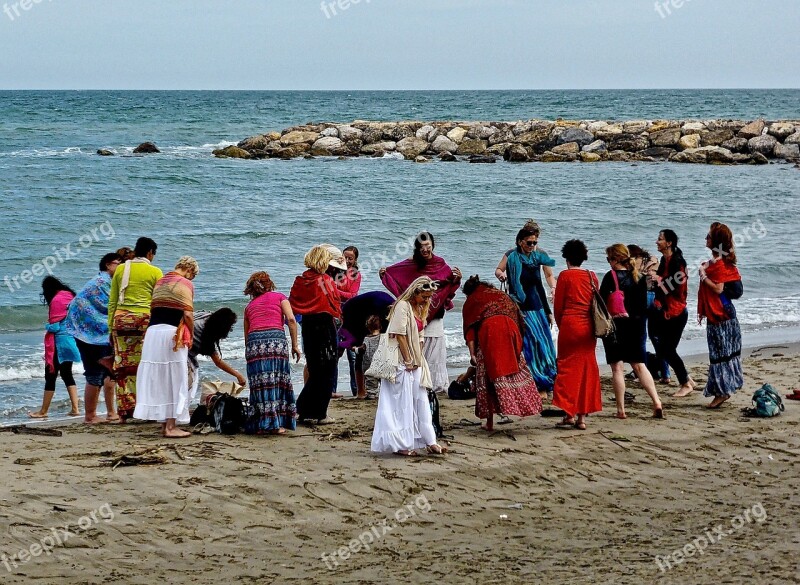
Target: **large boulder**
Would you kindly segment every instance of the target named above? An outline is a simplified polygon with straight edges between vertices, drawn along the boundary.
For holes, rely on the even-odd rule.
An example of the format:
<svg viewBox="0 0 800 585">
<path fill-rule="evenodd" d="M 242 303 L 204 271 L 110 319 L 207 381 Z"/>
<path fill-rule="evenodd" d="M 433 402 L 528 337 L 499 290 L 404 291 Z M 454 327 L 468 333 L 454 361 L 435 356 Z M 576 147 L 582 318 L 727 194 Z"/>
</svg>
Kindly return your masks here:
<svg viewBox="0 0 800 585">
<path fill-rule="evenodd" d="M 664 130 L 669 129 L 676 129 L 680 132 L 680 123 L 674 121 L 666 120 L 656 120 L 648 127 L 647 132 L 651 135 Z"/>
<path fill-rule="evenodd" d="M 410 160 L 415 158 L 427 150 L 430 144 L 425 140 L 415 136 L 405 138 L 396 143 L 396 151 L 401 153 L 405 158 Z"/>
<path fill-rule="evenodd" d="M 455 143 L 459 144 L 463 141 L 467 134 L 467 130 L 461 127 L 456 127 L 448 132 L 446 136 Z"/>
<path fill-rule="evenodd" d="M 495 163 L 497 159 L 493 156 L 489 154 L 477 154 L 469 156 L 468 161 L 470 163 Z"/>
<path fill-rule="evenodd" d="M 708 130 L 700 132 L 701 142 L 701 146 L 719 146 L 724 142 L 733 138 L 734 134 L 732 130 L 725 128 L 722 129 Z"/>
<path fill-rule="evenodd" d="M 153 142 L 144 142 L 136 147 L 133 151 L 134 154 L 142 154 L 159 153 L 161 152 Z"/>
<path fill-rule="evenodd" d="M 416 137 L 424 140 L 428 142 L 430 134 L 436 130 L 434 126 L 430 125 L 424 125 L 416 131 Z"/>
<path fill-rule="evenodd" d="M 623 132 L 630 134 L 639 134 L 645 131 L 649 127 L 649 122 L 644 120 L 631 120 L 623 123 Z"/>
<path fill-rule="evenodd" d="M 613 138 L 609 143 L 609 150 L 623 150 L 629 152 L 634 152 L 648 148 L 650 146 L 649 137 L 637 134 L 622 134 Z"/>
<path fill-rule="evenodd" d="M 373 125 L 369 125 L 362 129 L 362 141 L 368 145 L 374 143 L 381 142 L 383 139 L 383 129 L 379 126 Z"/>
<path fill-rule="evenodd" d="M 757 120 L 747 124 L 739 130 L 737 135 L 743 138 L 750 139 L 761 135 L 765 127 L 765 122 L 762 120 Z"/>
<path fill-rule="evenodd" d="M 359 129 L 352 126 L 346 125 L 337 127 L 338 136 L 342 141 L 346 142 L 358 140 L 363 140 L 363 131 Z"/>
<path fill-rule="evenodd" d="M 550 128 L 543 126 L 524 133 L 517 136 L 513 141 L 519 144 L 528 145 L 534 147 L 538 145 L 548 143 L 550 139 Z"/>
<path fill-rule="evenodd" d="M 338 138 L 339 136 L 339 132 L 337 128 L 333 127 L 330 127 L 326 128 L 320 133 L 322 137 L 334 137 Z"/>
<path fill-rule="evenodd" d="M 488 141 L 490 146 L 493 146 L 502 143 L 510 143 L 515 141 L 515 136 L 511 131 L 507 130 L 500 130 L 489 137 Z"/>
<path fill-rule="evenodd" d="M 114 152 L 108 149 L 99 149 L 96 151 L 97 155 L 104 156 L 114 156 Z"/>
<path fill-rule="evenodd" d="M 748 148 L 749 152 L 762 154 L 768 157 L 773 156 L 774 149 L 778 142 L 776 138 L 767 134 L 768 135 L 761 135 L 748 139 Z"/>
<path fill-rule="evenodd" d="M 681 131 L 682 135 L 697 134 L 707 129 L 706 125 L 702 122 L 687 122 L 682 126 Z"/>
<path fill-rule="evenodd" d="M 606 160 L 612 162 L 629 162 L 632 158 L 632 154 L 627 152 L 623 150 L 614 150 L 606 154 Z"/>
<path fill-rule="evenodd" d="M 320 133 L 317 132 L 293 130 L 281 135 L 280 142 L 282 146 L 286 147 L 298 144 L 308 144 L 310 145 L 317 141 L 320 137 Z"/>
<path fill-rule="evenodd" d="M 614 123 L 616 124 L 609 124 L 593 132 L 596 138 L 607 142 L 623 134 L 623 128 L 622 124 Z"/>
<path fill-rule="evenodd" d="M 521 145 L 513 145 L 508 142 L 502 142 L 497 144 L 492 145 L 487 148 L 486 153 L 505 157 L 506 154 L 512 146 L 518 146 L 527 153 L 527 150 Z"/>
<path fill-rule="evenodd" d="M 587 124 L 586 129 L 590 132 L 595 133 L 610 125 L 605 121 L 592 121 Z"/>
<path fill-rule="evenodd" d="M 762 165 L 769 164 L 769 161 L 766 156 L 760 153 L 756 152 L 752 154 L 751 160 L 751 164 Z"/>
<path fill-rule="evenodd" d="M 454 153 L 458 150 L 458 145 L 452 140 L 446 136 L 440 135 L 433 142 L 430 147 L 433 152 L 440 153 L 446 151 Z"/>
<path fill-rule="evenodd" d="M 552 148 L 550 151 L 555 154 L 562 155 L 568 155 L 572 154 L 577 155 L 580 151 L 580 147 L 578 143 L 574 142 L 569 142 L 571 143 L 561 144 Z"/>
<path fill-rule="evenodd" d="M 274 138 L 273 134 L 260 134 L 262 135 L 257 135 L 246 138 L 237 144 L 238 147 L 249 151 L 256 150 L 264 150 L 267 146 Z"/>
<path fill-rule="evenodd" d="M 571 159 L 569 155 L 563 155 L 555 153 L 551 151 L 545 151 L 539 158 L 540 162 L 569 162 L 573 160 L 576 160 L 577 156 L 573 154 Z"/>
<path fill-rule="evenodd" d="M 594 135 L 587 130 L 578 128 L 568 128 L 560 134 L 556 140 L 557 144 L 576 143 L 581 147 L 589 144 L 594 141 Z"/>
<path fill-rule="evenodd" d="M 723 142 L 720 146 L 729 150 L 735 153 L 742 153 L 747 149 L 748 139 L 737 137 L 729 139 Z"/>
<path fill-rule="evenodd" d="M 717 146 L 706 146 L 697 150 L 704 150 L 706 154 L 707 163 L 712 164 L 731 164 L 735 163 L 733 155 L 730 150 Z"/>
<path fill-rule="evenodd" d="M 458 145 L 457 154 L 462 155 L 473 155 L 486 153 L 485 152 L 488 146 L 488 142 L 484 140 L 466 138 Z"/>
<path fill-rule="evenodd" d="M 686 134 L 681 137 L 678 145 L 680 149 L 684 150 L 688 149 L 692 149 L 700 147 L 701 139 L 700 134 Z"/>
<path fill-rule="evenodd" d="M 467 134 L 468 139 L 469 138 L 481 140 L 487 140 L 493 135 L 500 131 L 497 127 L 493 126 L 476 125 L 471 127 Z"/>
<path fill-rule="evenodd" d="M 776 158 L 782 158 L 788 160 L 795 160 L 800 158 L 800 145 L 796 144 L 783 144 L 777 143 L 773 153 Z"/>
<path fill-rule="evenodd" d="M 406 124 L 395 124 L 391 123 L 383 125 L 383 133 L 382 138 L 385 140 L 390 140 L 398 142 L 407 137 L 416 137 L 416 131 L 410 126 Z"/>
<path fill-rule="evenodd" d="M 601 156 L 599 154 L 592 152 L 581 152 L 579 156 L 582 162 L 597 162 L 601 160 Z"/>
<path fill-rule="evenodd" d="M 516 123 L 513 127 L 511 131 L 514 136 L 518 136 L 530 131 L 534 121 L 520 121 Z"/>
<path fill-rule="evenodd" d="M 665 160 L 669 159 L 672 155 L 676 153 L 675 149 L 667 147 L 661 146 L 654 146 L 643 150 L 639 153 L 643 156 L 661 160 Z"/>
<path fill-rule="evenodd" d="M 216 157 L 221 158 L 227 158 L 250 159 L 254 157 L 249 151 L 234 145 L 230 145 L 222 149 L 213 150 L 212 154 Z"/>
<path fill-rule="evenodd" d="M 768 130 L 768 134 L 773 136 L 780 141 L 782 141 L 791 135 L 795 132 L 795 128 L 794 124 L 787 122 L 777 122 L 770 125 Z"/>
<path fill-rule="evenodd" d="M 348 154 L 348 150 L 345 146 L 344 142 L 339 138 L 335 137 L 323 136 L 313 143 L 311 150 L 311 154 L 315 156 L 340 156 Z"/>
<path fill-rule="evenodd" d="M 373 155 L 379 152 L 390 152 L 395 151 L 397 143 L 393 141 L 381 141 L 369 144 L 363 145 L 360 151 L 363 154 L 369 155 Z M 427 145 L 427 141 L 425 144 Z"/>
<path fill-rule="evenodd" d="M 528 162 L 530 158 L 526 149 L 522 145 L 518 144 L 515 144 L 511 146 L 503 153 L 504 159 L 510 162 Z"/>
<path fill-rule="evenodd" d="M 784 144 L 800 144 L 800 130 L 799 130 L 785 139 Z"/>
<path fill-rule="evenodd" d="M 582 152 L 597 153 L 602 153 L 607 151 L 607 145 L 605 141 L 601 140 L 596 140 L 582 148 Z"/>
<path fill-rule="evenodd" d="M 445 151 L 439 154 L 439 158 L 441 161 L 448 162 L 455 162 L 458 160 L 456 156 L 449 152 Z"/>
<path fill-rule="evenodd" d="M 286 147 L 284 147 L 274 152 L 273 156 L 282 159 L 290 159 L 305 155 L 311 150 L 311 144 L 304 142 L 299 142 Z"/>
<path fill-rule="evenodd" d="M 650 139 L 654 147 L 673 147 L 677 145 L 681 137 L 681 128 L 668 128 L 666 129 L 650 133 Z"/>
<path fill-rule="evenodd" d="M 705 150 L 698 148 L 689 148 L 681 152 L 677 152 L 669 158 L 670 162 L 704 164 L 707 162 L 707 153 Z"/>
</svg>

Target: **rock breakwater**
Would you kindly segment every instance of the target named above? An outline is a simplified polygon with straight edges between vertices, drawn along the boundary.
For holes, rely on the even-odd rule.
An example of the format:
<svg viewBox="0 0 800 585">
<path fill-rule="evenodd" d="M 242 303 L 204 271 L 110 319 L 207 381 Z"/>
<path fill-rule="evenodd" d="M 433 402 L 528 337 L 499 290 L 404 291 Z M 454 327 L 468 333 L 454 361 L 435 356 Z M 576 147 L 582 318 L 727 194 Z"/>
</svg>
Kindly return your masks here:
<svg viewBox="0 0 800 585">
<path fill-rule="evenodd" d="M 514 162 L 535 162 L 668 161 L 682 163 L 728 164 L 767 164 L 771 160 L 788 162 L 800 160 L 800 121 L 689 120 L 681 121 L 659 120 L 597 121 L 544 120 L 533 119 L 513 122 L 423 122 L 419 121 L 379 122 L 357 120 L 350 123 L 312 123 L 249 137 L 233 146 L 213 151 L 214 156 L 247 159 L 314 157 L 391 157 L 424 162 L 436 157 L 443 161 L 491 162 L 494 158 Z"/>
</svg>

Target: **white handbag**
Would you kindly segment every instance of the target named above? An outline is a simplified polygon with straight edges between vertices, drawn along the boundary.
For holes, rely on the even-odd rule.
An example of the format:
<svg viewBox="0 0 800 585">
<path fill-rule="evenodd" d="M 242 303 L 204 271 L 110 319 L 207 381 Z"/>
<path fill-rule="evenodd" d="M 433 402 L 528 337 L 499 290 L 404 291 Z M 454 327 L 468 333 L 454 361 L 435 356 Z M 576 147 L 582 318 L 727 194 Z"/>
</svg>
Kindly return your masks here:
<svg viewBox="0 0 800 585">
<path fill-rule="evenodd" d="M 385 333 L 380 335 L 380 340 L 377 348 L 372 358 L 371 365 L 364 374 L 367 376 L 386 380 L 395 383 L 398 375 L 398 366 L 400 362 L 400 356 L 399 345 L 396 339 L 390 337 Z"/>
</svg>

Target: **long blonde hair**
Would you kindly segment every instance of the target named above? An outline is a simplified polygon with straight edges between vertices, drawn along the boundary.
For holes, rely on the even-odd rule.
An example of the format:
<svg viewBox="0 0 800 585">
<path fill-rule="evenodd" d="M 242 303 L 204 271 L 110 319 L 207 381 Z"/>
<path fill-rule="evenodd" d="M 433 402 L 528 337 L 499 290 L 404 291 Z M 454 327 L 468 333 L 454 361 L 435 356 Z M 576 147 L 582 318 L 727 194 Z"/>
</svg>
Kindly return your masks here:
<svg viewBox="0 0 800 585">
<path fill-rule="evenodd" d="M 618 243 L 606 248 L 607 257 L 613 261 L 623 265 L 631 272 L 634 282 L 638 282 L 640 278 L 640 274 L 627 246 L 620 243 Z"/>
<path fill-rule="evenodd" d="M 334 257 L 330 249 L 328 244 L 321 244 L 313 247 L 307 252 L 304 258 L 304 263 L 306 267 L 320 274 L 325 274 L 330 262 Z"/>
<path fill-rule="evenodd" d="M 393 305 L 389 315 L 390 321 L 399 302 L 404 301 L 411 304 L 411 299 L 421 291 L 434 291 L 438 289 L 438 285 L 428 276 L 421 276 L 413 281 L 409 286 L 397 299 Z M 430 299 L 422 307 L 420 312 L 417 316 L 423 323 L 427 320 L 431 303 Z"/>
</svg>

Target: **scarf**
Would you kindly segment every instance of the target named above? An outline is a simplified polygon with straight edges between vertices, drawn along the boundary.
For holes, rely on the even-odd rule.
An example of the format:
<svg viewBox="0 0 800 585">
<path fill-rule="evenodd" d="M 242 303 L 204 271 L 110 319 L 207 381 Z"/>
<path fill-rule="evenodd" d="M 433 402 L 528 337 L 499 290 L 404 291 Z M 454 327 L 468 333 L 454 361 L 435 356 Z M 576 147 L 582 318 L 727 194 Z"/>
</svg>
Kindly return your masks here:
<svg viewBox="0 0 800 585">
<path fill-rule="evenodd" d="M 130 279 L 131 265 L 133 263 L 143 263 L 150 264 L 150 261 L 146 258 L 142 257 L 138 257 L 131 260 L 125 261 L 123 272 L 119 288 L 118 299 L 118 305 L 124 305 L 125 295 L 125 291 L 129 284 Z"/>
<path fill-rule="evenodd" d="M 57 323 L 65 319 L 67 315 L 70 303 L 74 297 L 69 291 L 63 290 L 57 293 L 52 300 L 49 306 L 49 315 L 48 322 L 51 324 Z M 46 364 L 46 368 L 51 372 L 55 372 L 54 362 L 56 342 L 54 333 L 49 331 L 45 333 L 44 343 L 45 349 L 44 360 Z"/>
<path fill-rule="evenodd" d="M 194 288 L 192 282 L 176 272 L 170 271 L 154 285 L 151 308 L 164 308 L 185 311 L 193 311 L 193 304 Z M 183 347 L 191 347 L 193 332 L 189 327 L 184 316 L 179 324 L 174 340 L 175 344 L 173 348 L 174 352 Z"/>
<path fill-rule="evenodd" d="M 731 319 L 728 313 L 725 309 L 720 295 L 715 293 L 707 286 L 701 283 L 698 296 L 698 314 L 701 319 L 705 316 L 710 324 L 717 324 Z M 706 276 L 716 284 L 722 284 L 741 280 L 740 274 L 736 266 L 720 258 L 708 262 L 705 270 Z"/>
<path fill-rule="evenodd" d="M 522 315 L 516 303 L 506 293 L 482 283 L 473 293 L 469 294 L 462 310 L 464 336 L 473 326 L 479 326 L 485 320 L 491 317 L 501 315 L 508 317 L 519 327 L 521 335 L 525 330 L 525 326 Z"/>
<path fill-rule="evenodd" d="M 435 292 L 431 300 L 431 304 L 427 322 L 443 317 L 445 311 L 451 310 L 454 306 L 452 301 L 460 285 L 460 279 L 451 280 L 453 272 L 450 266 L 440 257 L 433 255 L 421 270 L 412 259 L 407 259 L 387 268 L 381 280 L 385 287 L 396 297 L 401 296 L 414 280 L 422 276 L 427 276 L 436 282 L 439 287 Z"/>
<path fill-rule="evenodd" d="M 521 306 L 528 300 L 528 295 L 537 294 L 538 298 L 531 298 L 529 306 L 536 310 L 544 307 L 546 296 L 541 279 L 540 266 L 554 267 L 557 262 L 544 252 L 536 250 L 527 255 L 515 249 L 507 258 L 507 269 L 509 293 L 516 302 Z M 523 266 L 530 267 L 532 276 L 536 279 L 533 287 L 526 291 L 523 286 L 522 282 Z"/>
<path fill-rule="evenodd" d="M 335 282 L 328 274 L 320 274 L 312 270 L 307 270 L 296 278 L 290 292 L 289 299 L 293 312 L 300 315 L 327 313 L 337 319 L 341 319 L 341 302 L 339 292 Z"/>
</svg>

